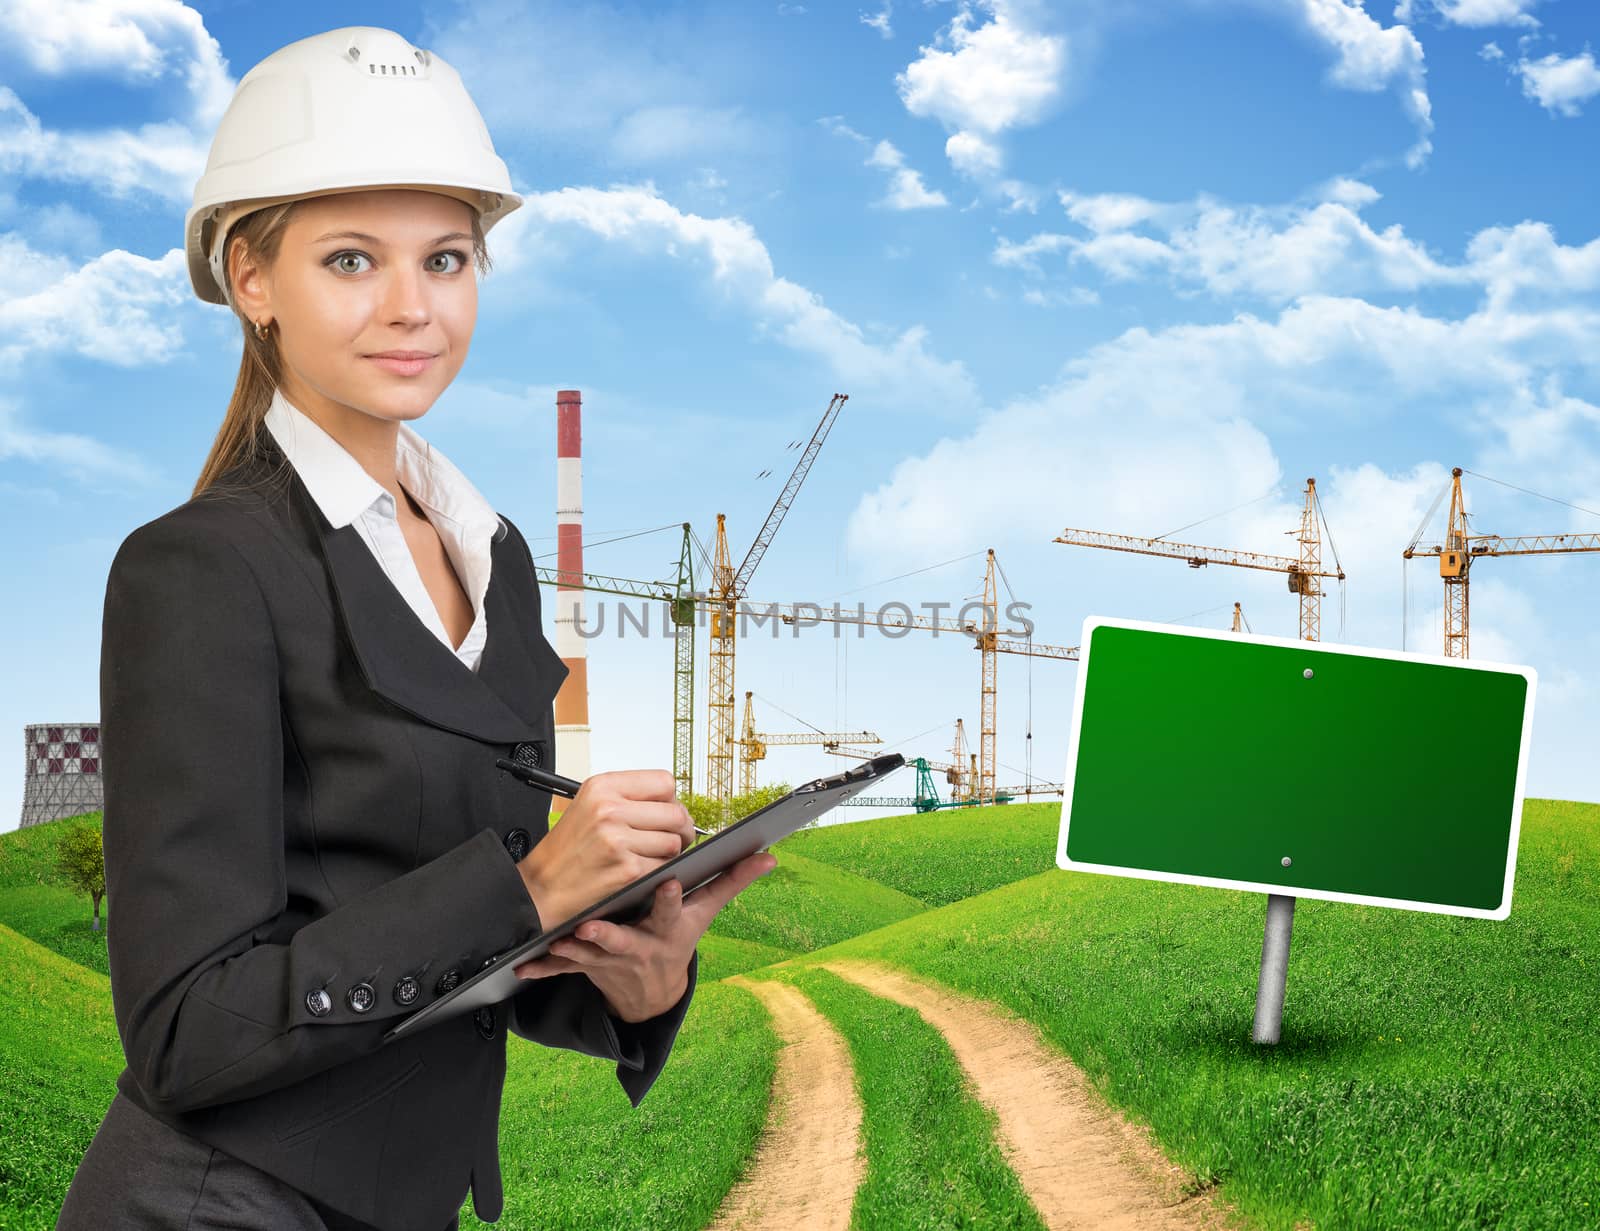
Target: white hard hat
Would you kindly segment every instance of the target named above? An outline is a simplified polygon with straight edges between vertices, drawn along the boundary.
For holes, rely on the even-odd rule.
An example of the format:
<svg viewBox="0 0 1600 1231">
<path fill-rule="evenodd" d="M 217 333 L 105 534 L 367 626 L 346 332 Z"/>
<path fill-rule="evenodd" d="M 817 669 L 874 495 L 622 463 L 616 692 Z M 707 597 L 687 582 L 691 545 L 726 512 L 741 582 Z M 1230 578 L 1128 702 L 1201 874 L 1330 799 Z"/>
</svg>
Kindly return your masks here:
<svg viewBox="0 0 1600 1231">
<path fill-rule="evenodd" d="M 261 60 L 242 78 L 212 140 L 209 156 L 185 219 L 185 244 L 191 282 L 202 301 L 225 304 L 224 254 L 227 231 L 244 214 L 267 205 L 324 194 L 380 187 L 414 188 L 440 192 L 465 201 L 479 212 L 483 231 L 522 204 L 477 108 L 451 65 L 388 29 L 358 26 L 333 30 L 291 43 Z"/>
</svg>

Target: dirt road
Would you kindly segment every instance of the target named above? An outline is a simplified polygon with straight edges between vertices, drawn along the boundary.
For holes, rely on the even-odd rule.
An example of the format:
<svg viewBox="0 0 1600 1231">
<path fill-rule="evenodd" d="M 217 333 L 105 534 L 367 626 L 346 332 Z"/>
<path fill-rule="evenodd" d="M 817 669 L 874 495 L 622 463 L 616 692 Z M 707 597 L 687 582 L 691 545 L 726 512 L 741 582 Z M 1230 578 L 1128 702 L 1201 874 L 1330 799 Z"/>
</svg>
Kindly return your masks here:
<svg viewBox="0 0 1600 1231">
<path fill-rule="evenodd" d="M 1043 1219 L 1051 1229 L 1097 1229 L 1103 1231 L 1216 1231 L 1230 1224 L 1207 1192 L 1187 1198 L 1181 1188 L 1188 1177 L 1151 1143 L 1148 1128 L 1131 1124 L 1106 1106 L 1100 1094 L 1071 1060 L 1043 1042 L 1033 1026 L 996 1005 L 972 1000 L 879 964 L 840 960 L 822 966 L 875 994 L 911 1007 L 943 1034 L 981 1101 L 997 1114 L 997 1141 Z"/>
<path fill-rule="evenodd" d="M 853 1069 L 847 1045 L 804 995 L 784 982 L 752 981 L 736 976 L 725 981 L 750 990 L 764 1002 L 781 1041 L 767 1125 L 750 1173 L 731 1191 L 710 1231 L 789 1231 L 801 1227 L 817 1231 L 846 1231 L 855 1194 L 866 1172 L 861 1147 L 861 1108 L 854 1088 Z"/>
</svg>

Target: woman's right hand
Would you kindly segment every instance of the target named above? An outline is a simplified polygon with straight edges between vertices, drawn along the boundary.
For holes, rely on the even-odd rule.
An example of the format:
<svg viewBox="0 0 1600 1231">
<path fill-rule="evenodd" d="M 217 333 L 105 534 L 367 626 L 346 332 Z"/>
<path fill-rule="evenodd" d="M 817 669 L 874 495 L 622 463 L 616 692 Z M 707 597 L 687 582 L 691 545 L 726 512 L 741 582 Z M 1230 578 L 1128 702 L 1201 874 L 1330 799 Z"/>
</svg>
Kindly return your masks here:
<svg viewBox="0 0 1600 1231">
<path fill-rule="evenodd" d="M 692 844 L 695 837 L 693 821 L 675 793 L 676 781 L 672 773 L 664 769 L 603 772 L 586 778 L 554 827 L 517 865 L 544 929 L 548 930 L 599 899 L 641 877 Z"/>
</svg>

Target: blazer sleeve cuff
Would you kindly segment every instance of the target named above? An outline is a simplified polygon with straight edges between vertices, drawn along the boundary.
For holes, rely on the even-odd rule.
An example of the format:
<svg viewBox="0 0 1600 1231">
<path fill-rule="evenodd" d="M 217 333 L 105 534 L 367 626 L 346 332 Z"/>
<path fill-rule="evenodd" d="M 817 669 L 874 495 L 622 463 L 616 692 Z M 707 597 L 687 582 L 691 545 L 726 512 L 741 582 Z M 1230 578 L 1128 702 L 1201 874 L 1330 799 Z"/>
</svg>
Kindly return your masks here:
<svg viewBox="0 0 1600 1231">
<path fill-rule="evenodd" d="M 619 1060 L 615 1075 L 635 1108 L 639 1105 L 664 1068 L 686 1015 L 697 984 L 698 951 L 694 952 L 689 960 L 686 989 L 678 1002 L 661 1014 L 637 1023 L 615 1022 L 624 1047 L 630 1042 L 636 1043 L 641 1053 L 641 1064 L 636 1068 Z"/>
<path fill-rule="evenodd" d="M 574 1051 L 615 1062 L 617 1079 L 636 1107 L 663 1070 L 689 1006 L 697 983 L 698 952 L 690 958 L 685 992 L 673 1006 L 657 1016 L 632 1024 L 610 1014 L 601 991 L 582 973 L 572 972 L 532 981 L 533 985 L 513 995 L 510 1030 L 515 1034 L 530 1041 Z"/>
</svg>

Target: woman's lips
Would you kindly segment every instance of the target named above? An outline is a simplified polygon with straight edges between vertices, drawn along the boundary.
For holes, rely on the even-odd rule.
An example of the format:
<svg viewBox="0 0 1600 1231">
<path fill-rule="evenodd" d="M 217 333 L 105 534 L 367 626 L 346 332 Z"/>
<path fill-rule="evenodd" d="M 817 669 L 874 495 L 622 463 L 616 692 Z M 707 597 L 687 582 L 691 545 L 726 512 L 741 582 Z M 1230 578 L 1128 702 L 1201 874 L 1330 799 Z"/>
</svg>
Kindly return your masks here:
<svg viewBox="0 0 1600 1231">
<path fill-rule="evenodd" d="M 420 355 L 413 357 L 402 357 L 380 354 L 365 356 L 370 360 L 389 371 L 399 375 L 412 376 L 420 374 L 436 359 L 437 355 Z"/>
</svg>

